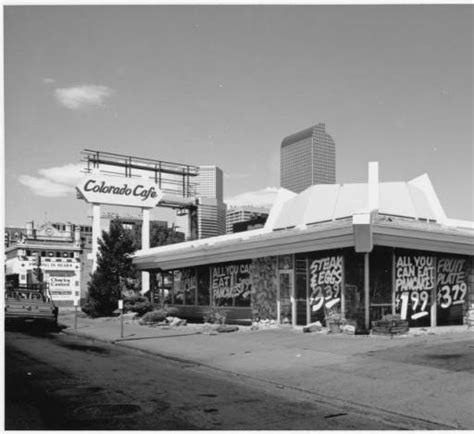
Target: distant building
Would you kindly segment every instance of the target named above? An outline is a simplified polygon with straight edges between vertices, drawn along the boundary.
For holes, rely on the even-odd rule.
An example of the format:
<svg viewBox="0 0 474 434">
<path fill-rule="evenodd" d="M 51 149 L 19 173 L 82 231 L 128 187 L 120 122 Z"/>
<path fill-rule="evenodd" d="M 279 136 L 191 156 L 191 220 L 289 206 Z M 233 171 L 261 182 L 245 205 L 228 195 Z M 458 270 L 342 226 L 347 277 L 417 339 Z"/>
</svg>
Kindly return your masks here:
<svg viewBox="0 0 474 434">
<path fill-rule="evenodd" d="M 250 230 L 258 229 L 263 228 L 265 224 L 268 217 L 268 215 L 261 215 L 263 216 L 258 216 L 249 220 L 235 223 L 233 225 L 233 233 L 244 232 Z"/>
<path fill-rule="evenodd" d="M 196 195 L 198 199 L 198 205 L 196 210 L 197 218 L 198 239 L 222 235 L 226 233 L 226 213 L 227 207 L 223 200 L 223 171 L 218 167 L 214 165 L 199 166 L 199 175 L 195 178 L 196 188 Z M 192 232 L 190 226 L 189 210 L 182 210 L 177 213 L 176 224 L 179 231 L 185 234 L 186 239 L 190 239 Z"/>
<path fill-rule="evenodd" d="M 199 174 L 195 177 L 194 181 L 196 185 L 196 195 L 199 197 L 214 198 L 221 202 L 223 201 L 223 171 L 218 167 L 214 165 L 204 165 L 199 167 Z"/>
<path fill-rule="evenodd" d="M 237 207 L 232 207 L 227 210 L 226 221 L 226 233 L 231 233 L 235 232 L 234 227 L 235 224 L 238 223 L 251 221 L 256 219 L 260 219 L 264 218 L 265 220 L 268 216 L 269 210 L 265 208 L 254 207 L 250 206 L 241 206 Z"/>
<path fill-rule="evenodd" d="M 73 230 L 75 231 L 79 229 L 81 250 L 80 257 L 81 266 L 80 271 L 80 298 L 82 299 L 86 298 L 88 290 L 88 284 L 91 278 L 92 271 L 92 260 L 89 258 L 92 253 L 92 225 L 80 225 L 72 224 Z M 52 227 L 60 231 L 66 231 L 67 223 L 56 222 L 51 224 Z"/>
<path fill-rule="evenodd" d="M 35 230 L 33 222 L 28 222 L 25 229 L 16 227 L 5 227 L 5 256 L 6 280 L 21 284 L 35 283 L 33 271 L 35 267 L 35 256 L 38 255 L 40 259 L 40 266 L 43 276 L 43 281 L 48 283 L 53 300 L 60 306 L 73 306 L 74 299 L 83 297 L 81 282 L 83 278 L 82 273 L 82 262 L 81 254 L 83 253 L 80 227 L 67 223 L 63 226 L 64 230 L 59 230 L 50 223 L 44 224 Z"/>
<path fill-rule="evenodd" d="M 136 228 L 141 234 L 141 229 L 143 225 L 143 220 L 141 217 L 127 216 L 122 216 L 118 213 L 109 212 L 101 215 L 101 227 L 105 227 L 105 230 L 110 230 L 110 226 L 112 221 L 119 221 L 122 227 L 127 230 L 132 230 Z M 168 222 L 164 220 L 150 220 L 150 225 L 159 226 L 168 229 Z"/>
<path fill-rule="evenodd" d="M 325 123 L 318 124 L 284 138 L 281 144 L 280 177 L 280 183 L 282 187 L 297 193 L 301 192 L 312 185 L 319 184 L 334 184 L 336 176 L 335 143 L 331 136 L 325 132 Z"/>
</svg>

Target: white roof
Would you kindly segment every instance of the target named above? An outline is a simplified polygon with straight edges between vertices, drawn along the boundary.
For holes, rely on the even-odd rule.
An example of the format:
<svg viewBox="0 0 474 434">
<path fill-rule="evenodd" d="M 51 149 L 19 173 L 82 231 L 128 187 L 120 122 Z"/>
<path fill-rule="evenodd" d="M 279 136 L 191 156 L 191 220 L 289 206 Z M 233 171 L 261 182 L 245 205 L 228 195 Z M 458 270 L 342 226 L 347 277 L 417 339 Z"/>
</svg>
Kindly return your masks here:
<svg viewBox="0 0 474 434">
<path fill-rule="evenodd" d="M 280 187 L 264 228 L 242 232 L 141 250 L 133 254 L 135 258 L 147 257 L 156 253 L 160 256 L 194 250 L 199 251 L 230 243 L 242 245 L 272 232 L 295 227 L 300 231 L 311 225 L 319 223 L 323 227 L 325 222 L 351 218 L 355 214 L 369 212 L 369 183 L 352 183 L 350 184 L 324 184 L 311 186 L 299 194 Z M 474 223 L 447 218 L 427 174 L 425 174 L 407 182 L 385 182 L 379 183 L 378 214 L 408 218 L 409 219 L 436 222 L 445 227 L 474 229 Z"/>
<path fill-rule="evenodd" d="M 311 186 L 299 194 L 289 198 L 276 210 L 272 209 L 270 215 L 273 219 L 264 228 L 273 230 L 316 223 L 350 217 L 358 213 L 369 211 L 369 187 L 367 183 L 351 183 L 349 184 L 324 184 Z M 446 223 L 446 216 L 432 187 L 429 177 L 425 174 L 408 182 L 383 182 L 379 184 L 378 213 L 416 219 L 422 219 Z"/>
</svg>

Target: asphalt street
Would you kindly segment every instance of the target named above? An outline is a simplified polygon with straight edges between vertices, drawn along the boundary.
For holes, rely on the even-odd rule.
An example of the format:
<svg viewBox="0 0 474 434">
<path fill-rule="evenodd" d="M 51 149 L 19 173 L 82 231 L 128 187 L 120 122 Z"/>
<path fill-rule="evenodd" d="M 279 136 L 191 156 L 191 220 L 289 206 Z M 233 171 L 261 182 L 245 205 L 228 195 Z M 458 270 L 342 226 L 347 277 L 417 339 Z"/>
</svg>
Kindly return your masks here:
<svg viewBox="0 0 474 434">
<path fill-rule="evenodd" d="M 61 429 L 66 430 L 193 430 L 197 429 L 216 430 L 276 430 L 283 429 L 328 430 L 385 429 L 408 428 L 406 420 L 394 418 L 390 421 L 348 406 L 336 405 L 280 384 L 253 381 L 246 376 L 236 375 L 197 364 L 170 360 L 108 343 L 103 343 L 61 333 L 44 333 L 36 334 L 9 330 L 5 335 L 6 401 L 5 421 L 7 430 Z"/>
</svg>

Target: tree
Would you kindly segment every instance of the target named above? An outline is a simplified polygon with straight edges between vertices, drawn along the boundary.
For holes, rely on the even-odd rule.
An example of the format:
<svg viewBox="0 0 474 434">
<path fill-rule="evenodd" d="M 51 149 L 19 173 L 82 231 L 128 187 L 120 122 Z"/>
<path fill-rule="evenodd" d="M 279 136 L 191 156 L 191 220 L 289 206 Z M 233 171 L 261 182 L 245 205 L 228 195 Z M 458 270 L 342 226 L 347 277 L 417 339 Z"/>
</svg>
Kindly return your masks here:
<svg viewBox="0 0 474 434">
<path fill-rule="evenodd" d="M 184 241 L 184 234 L 176 231 L 174 227 L 169 228 L 152 221 L 150 224 L 150 247 L 155 247 L 177 243 Z M 141 235 L 142 227 L 137 225 L 132 231 L 133 233 L 132 237 L 133 237 L 137 249 L 141 249 Z"/>
<path fill-rule="evenodd" d="M 99 241 L 99 251 L 97 261 L 97 267 L 88 285 L 88 293 L 85 305 L 82 310 L 92 317 L 109 316 L 117 309 L 118 301 L 121 297 L 121 293 L 124 283 L 137 277 L 137 270 L 128 254 L 133 253 L 137 247 L 130 231 L 124 229 L 119 221 L 113 220 L 111 224 L 109 232 L 103 231 L 102 237 Z"/>
</svg>

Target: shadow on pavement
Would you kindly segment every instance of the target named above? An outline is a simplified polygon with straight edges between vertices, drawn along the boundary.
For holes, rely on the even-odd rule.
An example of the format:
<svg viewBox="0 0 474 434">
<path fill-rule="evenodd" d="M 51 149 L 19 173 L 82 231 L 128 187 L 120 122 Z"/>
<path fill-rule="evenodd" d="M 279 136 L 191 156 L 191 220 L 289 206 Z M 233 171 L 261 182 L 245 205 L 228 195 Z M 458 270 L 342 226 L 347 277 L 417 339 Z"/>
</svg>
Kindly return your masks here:
<svg viewBox="0 0 474 434">
<path fill-rule="evenodd" d="M 17 321 L 9 321 L 5 323 L 5 331 L 12 332 L 19 332 L 26 333 L 33 336 L 40 336 L 50 334 L 52 333 L 55 334 L 59 333 L 67 327 L 61 324 L 50 323 L 46 322 L 39 322 L 31 321 L 33 322 Z"/>
</svg>

